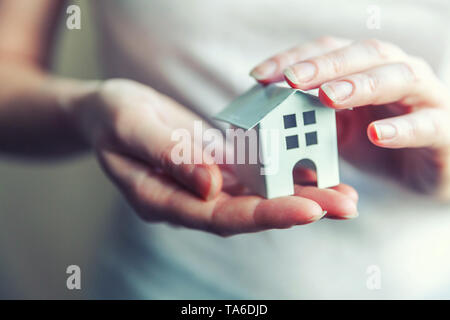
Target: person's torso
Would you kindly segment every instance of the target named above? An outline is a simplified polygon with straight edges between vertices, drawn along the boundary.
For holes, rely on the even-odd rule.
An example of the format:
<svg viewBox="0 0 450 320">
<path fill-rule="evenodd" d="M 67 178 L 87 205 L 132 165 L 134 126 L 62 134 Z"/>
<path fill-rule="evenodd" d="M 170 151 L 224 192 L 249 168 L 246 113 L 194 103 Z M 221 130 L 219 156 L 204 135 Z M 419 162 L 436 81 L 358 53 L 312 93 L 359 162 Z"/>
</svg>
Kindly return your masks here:
<svg viewBox="0 0 450 320">
<path fill-rule="evenodd" d="M 355 187 L 360 193 L 360 217 L 353 221 L 321 221 L 312 225 L 284 230 L 245 235 L 224 239 L 201 232 L 162 225 L 145 225 L 136 221 L 121 226 L 128 252 L 118 263 L 132 272 L 127 278 L 135 282 L 140 296 L 170 298 L 193 297 L 328 298 L 359 298 L 436 296 L 450 293 L 438 292 L 444 284 L 450 284 L 450 208 L 403 189 L 393 183 L 358 171 L 343 163 L 342 168 L 342 181 Z M 397 44 L 407 52 L 427 59 L 442 78 L 448 77 L 450 54 L 449 4 L 445 1 L 328 1 L 194 0 L 190 1 L 162 0 L 96 0 L 96 16 L 99 20 L 102 54 L 106 76 L 131 78 L 152 86 L 198 112 L 208 115 L 214 114 L 255 82 L 247 74 L 255 64 L 280 51 L 323 35 L 332 35 L 352 39 L 377 38 Z M 381 269 L 382 290 L 370 290 L 367 286 L 368 268 L 373 265 Z"/>
</svg>

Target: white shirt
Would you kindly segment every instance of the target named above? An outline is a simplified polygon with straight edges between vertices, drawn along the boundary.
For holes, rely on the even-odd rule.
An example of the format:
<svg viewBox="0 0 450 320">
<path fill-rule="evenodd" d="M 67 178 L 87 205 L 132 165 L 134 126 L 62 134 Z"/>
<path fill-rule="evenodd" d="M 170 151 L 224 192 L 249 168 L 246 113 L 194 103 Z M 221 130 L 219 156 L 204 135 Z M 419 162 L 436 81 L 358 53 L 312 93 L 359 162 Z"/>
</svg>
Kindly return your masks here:
<svg viewBox="0 0 450 320">
<path fill-rule="evenodd" d="M 148 225 L 138 220 L 128 207 L 123 209 L 117 229 L 112 236 L 115 245 L 101 256 L 103 281 L 100 297 L 150 298 L 444 298 L 450 298 L 450 207 L 405 189 L 394 182 L 358 170 L 341 161 L 341 181 L 356 187 L 360 196 L 359 207 L 360 217 L 351 221 L 337 221 L 325 219 L 311 225 L 237 236 L 225 239 L 202 232 L 160 224 Z M 102 58 L 107 76 L 132 78 L 149 85 L 208 117 L 220 110 L 232 99 L 255 83 L 247 74 L 254 65 L 273 54 L 322 35 L 332 35 L 352 39 L 377 38 L 395 43 L 411 54 L 425 58 L 444 81 L 450 82 L 450 4 L 446 1 L 380 1 L 232 0 L 188 0 L 96 0 L 96 12 L 101 32 Z M 381 22 L 377 30 L 377 11 Z"/>
</svg>

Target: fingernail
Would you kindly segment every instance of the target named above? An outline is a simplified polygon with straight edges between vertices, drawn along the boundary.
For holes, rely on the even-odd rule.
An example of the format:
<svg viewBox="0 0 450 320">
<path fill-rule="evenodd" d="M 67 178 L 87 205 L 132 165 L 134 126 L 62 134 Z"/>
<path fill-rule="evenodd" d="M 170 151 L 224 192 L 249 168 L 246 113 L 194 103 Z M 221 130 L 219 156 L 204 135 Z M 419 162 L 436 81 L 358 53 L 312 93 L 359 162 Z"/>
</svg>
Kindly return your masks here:
<svg viewBox="0 0 450 320">
<path fill-rule="evenodd" d="M 348 215 L 347 215 L 342 218 L 347 219 L 353 219 L 358 217 L 359 216 L 359 212 L 357 211 L 355 211 L 355 213 Z"/>
<path fill-rule="evenodd" d="M 312 216 L 309 220 L 309 222 L 315 222 L 320 220 L 326 216 L 327 212 L 328 211 L 324 210 L 321 213 L 321 214 L 316 215 Z M 304 224 L 302 223 L 301 223 L 299 224 Z"/>
<path fill-rule="evenodd" d="M 251 76 L 257 80 L 261 80 L 266 79 L 273 75 L 277 69 L 277 65 L 274 61 L 270 60 L 268 60 L 253 69 L 250 73 L 250 77 Z"/>
<path fill-rule="evenodd" d="M 336 82 L 328 83 L 321 86 L 322 91 L 334 102 L 338 102 L 344 100 L 350 96 L 353 91 L 353 86 L 350 82 L 346 81 L 338 81 Z"/>
<path fill-rule="evenodd" d="M 203 167 L 196 167 L 193 172 L 194 188 L 198 188 L 197 191 L 202 196 L 207 199 L 212 196 L 211 195 L 212 185 L 214 183 L 211 175 L 208 169 L 207 169 Z"/>
<path fill-rule="evenodd" d="M 316 67 L 312 63 L 304 62 L 291 67 L 286 69 L 284 72 L 284 74 L 288 80 L 295 84 L 300 84 L 301 82 L 305 82 L 309 81 L 315 76 L 316 72 Z"/>
<path fill-rule="evenodd" d="M 221 184 L 219 184 L 218 179 L 213 176 L 215 175 L 211 174 L 211 182 L 209 192 L 206 199 L 209 200 L 215 198 L 218 194 L 220 187 L 221 189 Z"/>
<path fill-rule="evenodd" d="M 350 199 L 348 202 L 341 204 L 346 206 L 345 209 L 346 212 L 350 212 L 349 214 L 345 215 L 342 216 L 343 219 L 353 219 L 359 216 L 357 205 L 354 201 Z"/>
<path fill-rule="evenodd" d="M 380 123 L 378 124 L 374 124 L 375 131 L 377 139 L 380 140 L 385 140 L 394 138 L 397 134 L 397 130 L 396 129 L 393 125 L 389 124 L 384 124 Z"/>
</svg>

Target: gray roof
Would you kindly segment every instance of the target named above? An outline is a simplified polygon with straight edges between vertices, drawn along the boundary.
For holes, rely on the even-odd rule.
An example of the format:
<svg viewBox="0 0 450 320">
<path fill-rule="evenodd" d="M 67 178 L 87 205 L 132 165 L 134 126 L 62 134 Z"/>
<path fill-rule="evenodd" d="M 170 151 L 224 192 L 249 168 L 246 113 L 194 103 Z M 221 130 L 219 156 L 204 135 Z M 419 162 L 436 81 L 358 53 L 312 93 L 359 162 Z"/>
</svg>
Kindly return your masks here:
<svg viewBox="0 0 450 320">
<path fill-rule="evenodd" d="M 275 84 L 265 86 L 257 84 L 245 93 L 234 100 L 223 110 L 214 116 L 215 119 L 227 122 L 235 126 L 242 128 L 246 130 L 250 129 L 256 125 L 271 111 L 293 94 L 298 92 L 309 100 L 312 99 L 317 103 L 317 97 L 299 90 L 285 87 Z"/>
</svg>

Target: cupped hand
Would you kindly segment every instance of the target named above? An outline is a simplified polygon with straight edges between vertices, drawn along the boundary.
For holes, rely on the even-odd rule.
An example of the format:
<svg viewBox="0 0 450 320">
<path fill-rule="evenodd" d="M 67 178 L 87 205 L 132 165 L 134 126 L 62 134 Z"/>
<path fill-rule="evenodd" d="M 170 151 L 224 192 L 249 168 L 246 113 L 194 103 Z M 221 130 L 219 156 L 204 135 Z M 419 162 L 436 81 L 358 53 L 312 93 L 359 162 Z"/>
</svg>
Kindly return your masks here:
<svg viewBox="0 0 450 320">
<path fill-rule="evenodd" d="M 340 155 L 358 166 L 386 174 L 402 181 L 408 185 L 421 191 L 434 194 L 445 199 L 450 199 L 450 90 L 438 79 L 429 65 L 422 59 L 409 55 L 393 44 L 374 39 L 353 42 L 349 40 L 332 37 L 323 37 L 315 41 L 301 45 L 280 53 L 261 63 L 252 70 L 251 75 L 263 84 L 285 80 L 291 87 L 306 90 L 319 88 L 319 97 L 323 103 L 329 107 L 337 109 L 337 120 Z"/>
<path fill-rule="evenodd" d="M 333 188 L 322 190 L 312 186 L 295 186 L 295 195 L 268 200 L 248 193 L 239 183 L 228 166 L 215 164 L 204 151 L 201 142 L 192 141 L 193 155 L 198 148 L 203 154 L 203 162 L 196 164 L 185 163 L 175 164 L 171 157 L 172 151 L 178 142 L 171 139 L 173 130 L 183 128 L 192 133 L 195 121 L 202 119 L 171 99 L 143 85 L 129 80 L 116 79 L 91 85 L 89 91 L 72 100 L 69 105 L 75 124 L 86 139 L 93 147 L 102 166 L 107 174 L 118 187 L 131 205 L 144 220 L 154 222 L 161 221 L 214 233 L 222 236 L 278 228 L 284 228 L 316 221 L 323 217 L 326 210 L 328 217 L 340 219 L 355 217 L 357 213 L 356 205 L 357 195 L 353 188 L 342 184 Z M 311 179 L 311 174 L 299 173 L 297 181 Z"/>
</svg>

